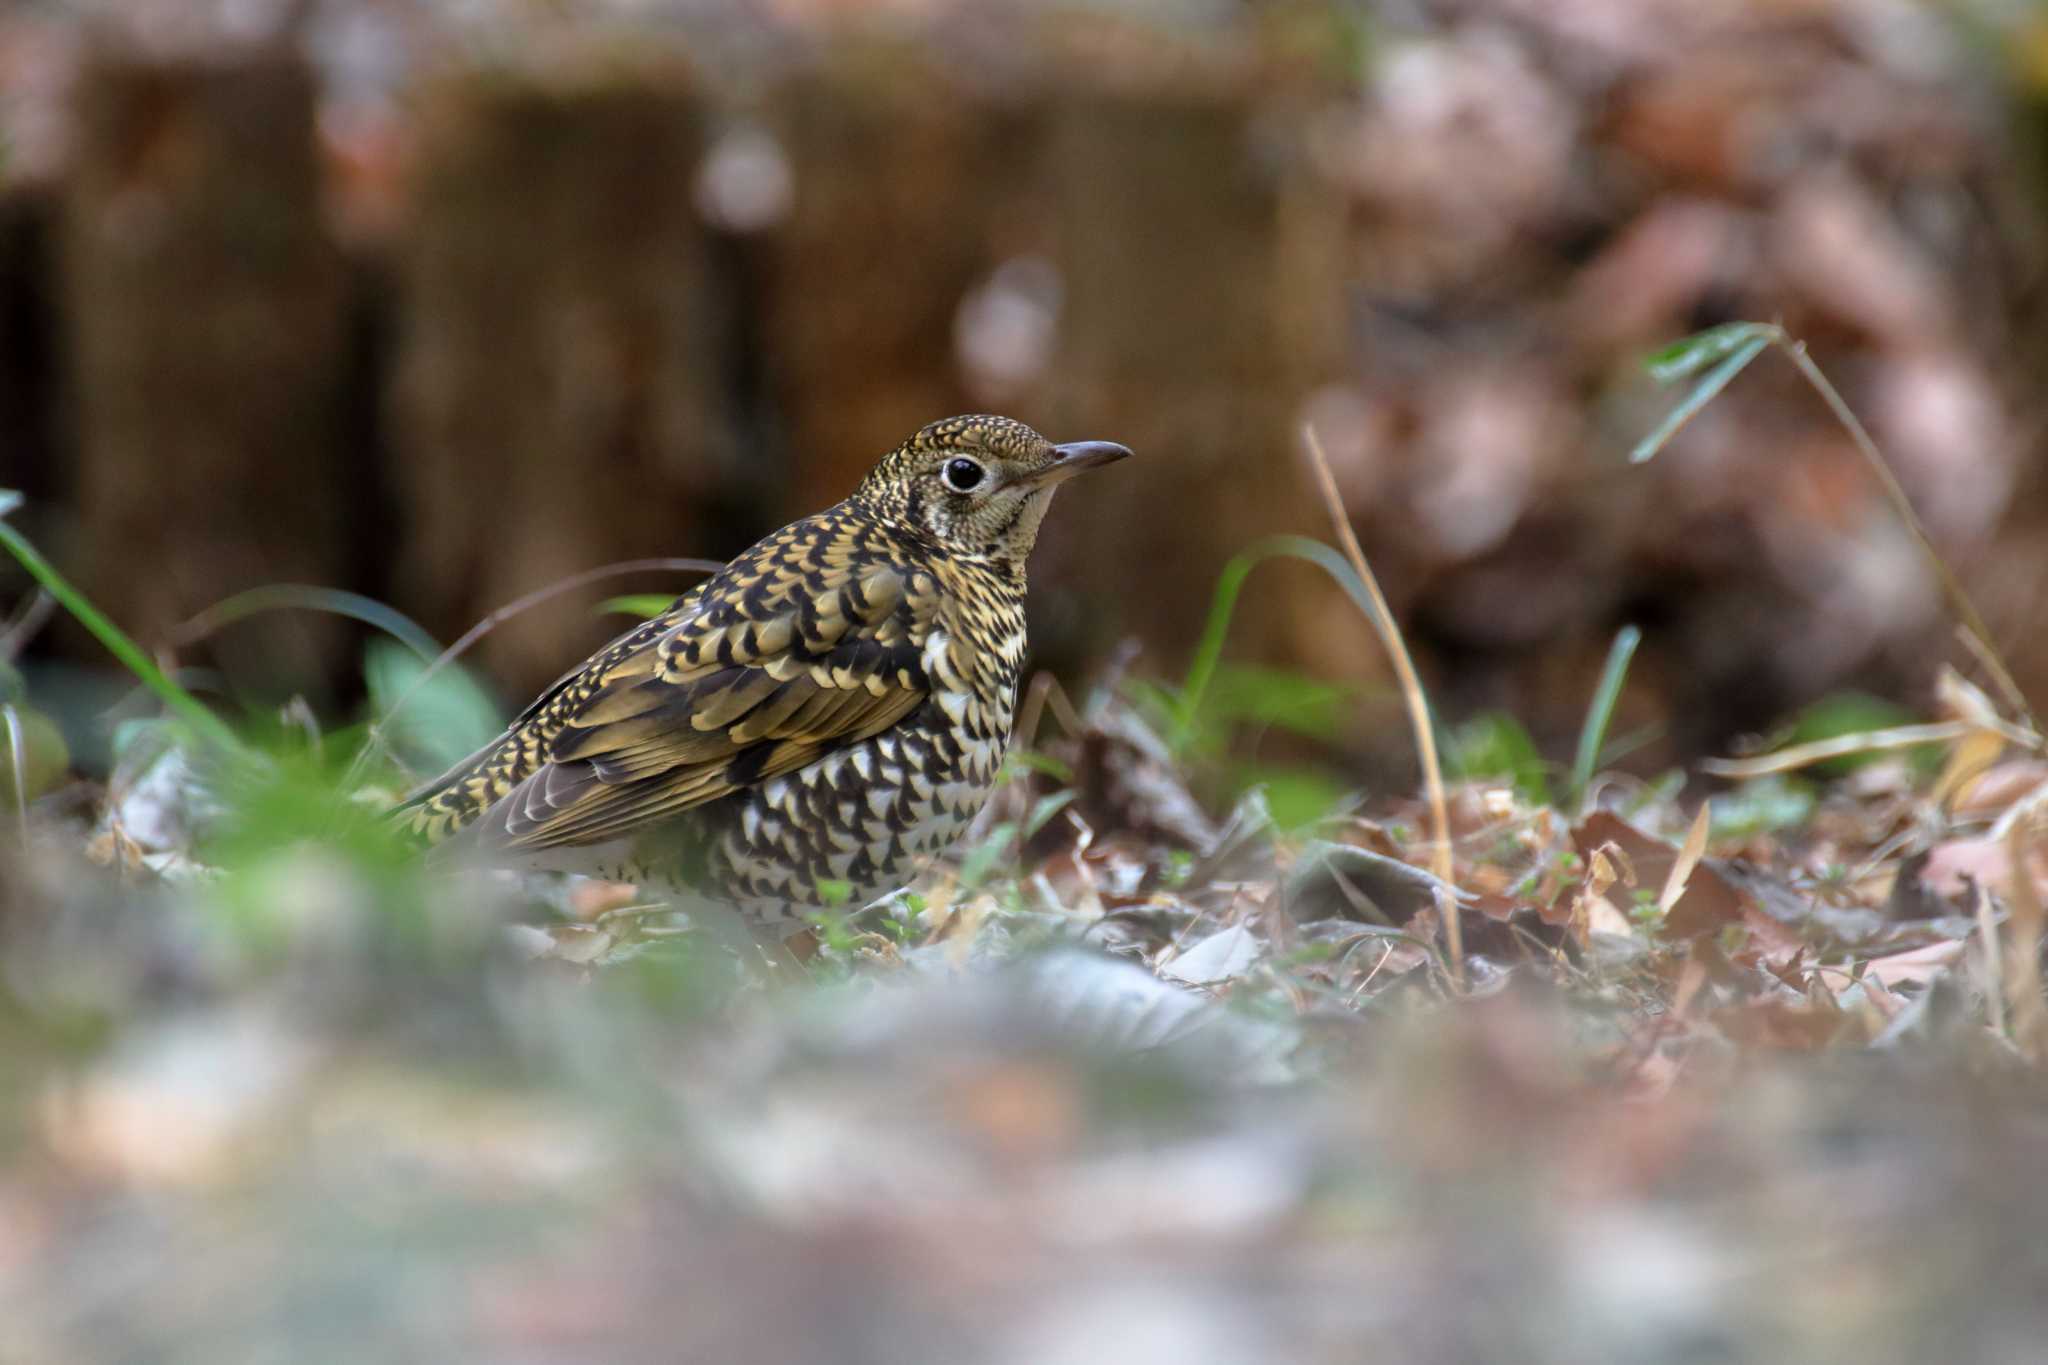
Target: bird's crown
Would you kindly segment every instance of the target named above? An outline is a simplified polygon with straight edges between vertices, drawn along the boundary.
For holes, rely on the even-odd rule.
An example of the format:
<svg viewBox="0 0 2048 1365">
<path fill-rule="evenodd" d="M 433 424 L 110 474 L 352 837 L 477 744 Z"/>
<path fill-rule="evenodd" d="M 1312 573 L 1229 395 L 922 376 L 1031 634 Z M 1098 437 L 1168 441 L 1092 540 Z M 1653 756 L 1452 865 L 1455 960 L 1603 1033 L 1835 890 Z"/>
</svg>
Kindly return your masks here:
<svg viewBox="0 0 2048 1365">
<path fill-rule="evenodd" d="M 883 458 L 855 492 L 854 501 L 930 539 L 955 555 L 1001 560 L 1020 568 L 1032 547 L 1056 486 L 1077 473 L 1127 457 L 1130 450 L 1110 442 L 1081 442 L 1056 445 L 1022 422 L 994 415 L 963 415 L 929 423 Z"/>
</svg>

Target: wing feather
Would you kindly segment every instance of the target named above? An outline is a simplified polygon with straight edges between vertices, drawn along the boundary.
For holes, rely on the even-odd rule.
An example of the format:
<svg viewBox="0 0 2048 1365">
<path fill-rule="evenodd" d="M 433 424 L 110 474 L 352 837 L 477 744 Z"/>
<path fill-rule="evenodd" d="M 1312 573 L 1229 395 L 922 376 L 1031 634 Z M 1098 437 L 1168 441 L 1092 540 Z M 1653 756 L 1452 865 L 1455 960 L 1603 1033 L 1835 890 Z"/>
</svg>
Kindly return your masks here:
<svg viewBox="0 0 2048 1365">
<path fill-rule="evenodd" d="M 936 626 L 936 598 L 929 580 L 891 566 L 846 564 L 847 582 L 787 595 L 784 610 L 768 617 L 750 616 L 745 595 L 714 602 L 616 658 L 599 685 L 552 711 L 545 765 L 509 793 L 499 837 L 510 847 L 535 849 L 610 840 L 759 781 L 798 769 L 836 748 L 883 732 L 914 712 L 930 694 L 920 655 L 922 641 Z"/>
<path fill-rule="evenodd" d="M 455 832 L 510 847 L 535 849 L 608 840 L 809 763 L 833 749 L 881 733 L 909 716 L 930 697 L 921 651 L 938 624 L 937 584 L 884 529 L 841 510 L 792 525 L 759 544 L 660 616 L 626 632 L 547 689 L 496 742 L 414 796 L 405 809 L 415 828 L 437 840 Z"/>
</svg>

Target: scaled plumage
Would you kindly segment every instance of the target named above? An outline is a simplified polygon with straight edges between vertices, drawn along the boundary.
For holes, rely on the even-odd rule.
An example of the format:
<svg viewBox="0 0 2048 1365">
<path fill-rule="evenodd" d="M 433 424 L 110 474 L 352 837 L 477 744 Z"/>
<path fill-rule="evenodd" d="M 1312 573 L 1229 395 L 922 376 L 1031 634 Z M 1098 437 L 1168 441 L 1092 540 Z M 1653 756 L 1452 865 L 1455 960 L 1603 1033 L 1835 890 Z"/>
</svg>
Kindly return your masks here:
<svg viewBox="0 0 2048 1365">
<path fill-rule="evenodd" d="M 658 616 L 628 631 L 550 687 L 495 741 L 410 798 L 400 817 L 428 841 L 465 841 L 491 857 L 685 890 L 739 909 L 757 928 L 793 933 L 805 912 L 851 892 L 856 904 L 899 886 L 963 830 L 988 796 L 1007 745 L 1024 647 L 1025 562 L 1057 483 L 1130 452 L 1105 442 L 1057 446 L 1009 418 L 968 415 L 930 424 L 885 457 L 845 502 L 770 535 Z"/>
</svg>

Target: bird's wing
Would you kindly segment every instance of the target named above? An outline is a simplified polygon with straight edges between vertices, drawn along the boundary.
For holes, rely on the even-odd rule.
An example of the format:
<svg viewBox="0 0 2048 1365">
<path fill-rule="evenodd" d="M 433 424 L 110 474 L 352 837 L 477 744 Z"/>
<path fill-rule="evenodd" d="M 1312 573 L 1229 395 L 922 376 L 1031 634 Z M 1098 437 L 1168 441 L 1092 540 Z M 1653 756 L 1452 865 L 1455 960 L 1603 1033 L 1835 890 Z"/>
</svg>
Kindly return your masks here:
<svg viewBox="0 0 2048 1365">
<path fill-rule="evenodd" d="M 392 814 L 412 834 L 434 844 L 450 838 L 472 827 L 487 810 L 546 762 L 546 744 L 552 729 L 546 715 L 552 709 L 570 709 L 578 691 L 605 673 L 611 664 L 644 649 L 700 609 L 707 584 L 700 584 L 679 597 L 666 611 L 621 633 L 581 664 L 554 681 L 500 735 L 435 778 L 414 789 Z"/>
<path fill-rule="evenodd" d="M 533 849 L 601 842 L 801 766 L 841 746 L 881 733 L 911 714 L 929 695 L 921 648 L 937 625 L 937 584 L 928 572 L 894 564 L 841 562 L 814 576 L 788 568 L 700 603 L 663 631 L 631 634 L 564 681 L 508 735 L 526 732 L 538 764 L 483 814 L 476 834 L 503 847 Z"/>
</svg>

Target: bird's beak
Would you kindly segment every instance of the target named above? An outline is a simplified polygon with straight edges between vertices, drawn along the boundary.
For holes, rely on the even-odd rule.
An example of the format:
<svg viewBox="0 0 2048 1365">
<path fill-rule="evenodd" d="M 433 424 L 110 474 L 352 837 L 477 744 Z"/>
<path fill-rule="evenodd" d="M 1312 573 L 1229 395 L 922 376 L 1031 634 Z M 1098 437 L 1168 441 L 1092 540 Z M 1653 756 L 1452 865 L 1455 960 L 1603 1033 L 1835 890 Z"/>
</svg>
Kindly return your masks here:
<svg viewBox="0 0 2048 1365">
<path fill-rule="evenodd" d="M 1035 484 L 1046 486 L 1056 485 L 1079 473 L 1113 463 L 1129 457 L 1132 453 L 1128 448 L 1118 443 L 1103 441 L 1082 441 L 1053 446 L 1053 462 L 1037 473 L 1033 480 Z"/>
</svg>

